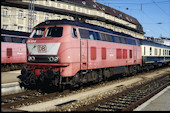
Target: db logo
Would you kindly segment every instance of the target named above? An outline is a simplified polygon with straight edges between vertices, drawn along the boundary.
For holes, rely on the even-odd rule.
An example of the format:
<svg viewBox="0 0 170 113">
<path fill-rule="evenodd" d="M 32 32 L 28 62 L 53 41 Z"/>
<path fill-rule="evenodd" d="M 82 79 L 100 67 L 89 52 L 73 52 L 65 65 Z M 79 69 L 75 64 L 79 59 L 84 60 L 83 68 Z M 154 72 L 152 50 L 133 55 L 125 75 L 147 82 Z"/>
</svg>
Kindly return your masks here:
<svg viewBox="0 0 170 113">
<path fill-rule="evenodd" d="M 39 53 L 46 53 L 47 49 L 46 45 L 38 45 L 38 47 L 37 48 Z"/>
</svg>

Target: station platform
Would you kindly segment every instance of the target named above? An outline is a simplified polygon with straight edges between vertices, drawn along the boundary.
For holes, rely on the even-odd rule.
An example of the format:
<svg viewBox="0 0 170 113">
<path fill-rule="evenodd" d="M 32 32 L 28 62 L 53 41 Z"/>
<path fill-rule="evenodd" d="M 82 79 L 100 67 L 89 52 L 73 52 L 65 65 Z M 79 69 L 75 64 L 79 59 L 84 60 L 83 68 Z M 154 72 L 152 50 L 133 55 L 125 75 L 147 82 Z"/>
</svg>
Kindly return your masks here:
<svg viewBox="0 0 170 113">
<path fill-rule="evenodd" d="M 17 82 L 20 80 L 16 77 L 21 74 L 21 70 L 16 70 L 16 71 L 2 72 L 1 73 L 1 84 L 11 83 L 16 82 Z"/>
<path fill-rule="evenodd" d="M 170 111 L 170 86 L 167 87 L 163 90 L 151 98 L 141 105 L 135 109 L 133 110 L 136 111 Z"/>
</svg>

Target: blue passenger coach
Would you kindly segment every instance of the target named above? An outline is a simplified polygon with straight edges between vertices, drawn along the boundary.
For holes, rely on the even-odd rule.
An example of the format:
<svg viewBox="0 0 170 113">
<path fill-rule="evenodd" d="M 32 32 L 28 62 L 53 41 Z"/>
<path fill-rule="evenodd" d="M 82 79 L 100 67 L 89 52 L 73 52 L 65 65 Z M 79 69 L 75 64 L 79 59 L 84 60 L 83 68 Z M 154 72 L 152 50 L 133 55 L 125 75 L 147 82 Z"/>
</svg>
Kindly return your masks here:
<svg viewBox="0 0 170 113">
<path fill-rule="evenodd" d="M 151 41 L 147 40 L 140 40 L 141 44 L 142 52 L 143 66 L 150 65 L 150 69 L 153 66 L 161 66 L 162 64 L 166 64 L 170 63 L 170 46 L 165 45 Z"/>
</svg>

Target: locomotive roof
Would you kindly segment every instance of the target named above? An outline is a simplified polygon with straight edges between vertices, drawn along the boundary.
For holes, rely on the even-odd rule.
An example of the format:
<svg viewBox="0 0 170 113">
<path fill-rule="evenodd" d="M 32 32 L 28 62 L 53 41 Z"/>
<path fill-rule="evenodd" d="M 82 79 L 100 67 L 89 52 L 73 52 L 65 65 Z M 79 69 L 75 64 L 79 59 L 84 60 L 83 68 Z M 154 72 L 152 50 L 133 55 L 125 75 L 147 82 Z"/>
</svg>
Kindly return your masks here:
<svg viewBox="0 0 170 113">
<path fill-rule="evenodd" d="M 102 27 L 95 25 L 91 24 L 78 21 L 74 21 L 68 20 L 62 19 L 64 20 L 48 20 L 44 22 L 38 24 L 37 27 L 39 26 L 52 25 L 72 25 L 82 27 L 88 28 L 101 31 L 105 32 L 119 35 L 133 38 L 137 39 L 139 39 L 132 36 L 121 32 L 122 33 L 114 31 L 113 30 Z"/>
</svg>

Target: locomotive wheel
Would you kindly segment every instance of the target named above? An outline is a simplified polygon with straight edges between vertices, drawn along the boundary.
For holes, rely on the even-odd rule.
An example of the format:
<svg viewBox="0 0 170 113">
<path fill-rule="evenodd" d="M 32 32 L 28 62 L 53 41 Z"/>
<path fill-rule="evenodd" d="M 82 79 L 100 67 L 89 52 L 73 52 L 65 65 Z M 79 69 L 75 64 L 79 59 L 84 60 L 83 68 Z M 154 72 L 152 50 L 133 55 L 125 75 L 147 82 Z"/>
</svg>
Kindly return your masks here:
<svg viewBox="0 0 170 113">
<path fill-rule="evenodd" d="M 63 84 L 59 84 L 59 91 L 61 91 L 61 92 L 65 89 L 65 85 Z"/>
<path fill-rule="evenodd" d="M 71 80 L 70 85 L 73 87 L 78 87 L 80 83 L 80 76 L 78 72 Z"/>
<path fill-rule="evenodd" d="M 92 80 L 95 84 L 96 83 L 98 82 L 98 75 L 96 70 L 93 70 L 91 74 Z"/>
<path fill-rule="evenodd" d="M 101 69 L 97 71 L 98 77 L 98 82 L 100 82 L 104 79 L 103 78 L 102 70 Z"/>
</svg>

